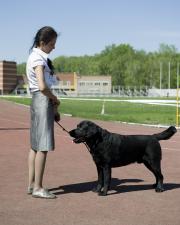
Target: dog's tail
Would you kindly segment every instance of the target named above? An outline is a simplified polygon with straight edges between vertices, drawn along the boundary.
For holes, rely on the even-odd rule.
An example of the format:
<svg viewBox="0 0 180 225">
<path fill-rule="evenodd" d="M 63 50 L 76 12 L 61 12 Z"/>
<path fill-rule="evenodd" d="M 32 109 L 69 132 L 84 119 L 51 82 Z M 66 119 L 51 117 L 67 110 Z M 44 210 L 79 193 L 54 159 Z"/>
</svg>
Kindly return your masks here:
<svg viewBox="0 0 180 225">
<path fill-rule="evenodd" d="M 173 136 L 177 131 L 177 130 L 174 126 L 170 126 L 169 128 L 162 132 L 157 134 L 154 134 L 154 138 L 155 137 L 159 140 L 166 140 Z"/>
</svg>

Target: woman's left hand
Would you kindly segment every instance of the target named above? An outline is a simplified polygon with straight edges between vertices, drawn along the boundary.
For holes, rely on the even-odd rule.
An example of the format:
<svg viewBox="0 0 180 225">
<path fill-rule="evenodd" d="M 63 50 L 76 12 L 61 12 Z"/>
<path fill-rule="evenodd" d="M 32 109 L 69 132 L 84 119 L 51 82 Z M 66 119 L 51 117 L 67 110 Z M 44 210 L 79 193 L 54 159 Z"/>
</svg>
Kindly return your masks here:
<svg viewBox="0 0 180 225">
<path fill-rule="evenodd" d="M 60 117 L 60 113 L 58 112 L 56 112 L 54 116 L 54 118 L 55 122 L 59 122 L 61 118 Z"/>
</svg>

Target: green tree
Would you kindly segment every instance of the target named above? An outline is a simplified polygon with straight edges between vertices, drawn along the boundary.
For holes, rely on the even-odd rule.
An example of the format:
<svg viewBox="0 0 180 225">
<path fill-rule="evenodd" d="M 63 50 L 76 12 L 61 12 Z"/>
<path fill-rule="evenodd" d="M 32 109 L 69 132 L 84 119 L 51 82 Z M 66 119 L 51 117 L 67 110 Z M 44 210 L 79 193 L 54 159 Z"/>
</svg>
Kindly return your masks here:
<svg viewBox="0 0 180 225">
<path fill-rule="evenodd" d="M 160 82 L 160 63 L 162 66 L 162 88 L 168 88 L 169 76 L 169 61 L 171 66 L 170 70 L 171 74 L 170 84 L 171 82 L 171 88 L 176 88 L 177 82 L 177 64 L 180 63 L 180 55 L 174 45 L 169 45 L 161 43 L 158 50 L 159 51 L 146 53 L 144 50 L 138 51 L 133 48 L 133 47 L 127 44 L 123 44 L 117 45 L 113 44 L 105 47 L 105 49 L 99 53 L 91 56 L 86 55 L 77 57 L 78 56 L 72 56 L 68 57 L 64 56 L 60 56 L 54 59 L 53 62 L 56 72 L 61 72 L 65 73 L 74 72 L 81 75 L 112 75 L 112 84 L 127 87 L 146 87 L 154 87 L 159 88 Z M 18 64 L 17 68 L 18 74 L 25 74 L 26 63 Z"/>
<path fill-rule="evenodd" d="M 18 64 L 17 67 L 17 73 L 18 75 L 22 75 L 26 74 L 26 63 L 21 63 L 23 64 Z"/>
</svg>

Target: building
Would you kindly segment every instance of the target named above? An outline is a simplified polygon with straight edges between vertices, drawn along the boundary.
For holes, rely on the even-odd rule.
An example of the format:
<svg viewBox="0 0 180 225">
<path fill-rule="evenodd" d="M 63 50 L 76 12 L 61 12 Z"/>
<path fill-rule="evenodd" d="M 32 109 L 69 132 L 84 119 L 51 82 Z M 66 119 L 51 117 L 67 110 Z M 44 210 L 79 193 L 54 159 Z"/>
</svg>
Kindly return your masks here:
<svg viewBox="0 0 180 225">
<path fill-rule="evenodd" d="M 77 91 L 78 95 L 87 95 L 91 94 L 98 95 L 106 95 L 111 94 L 112 83 L 111 80 L 111 76 L 79 76 L 77 82 Z"/>
<path fill-rule="evenodd" d="M 17 94 L 28 94 L 26 93 L 30 94 L 28 83 L 27 76 L 25 75 L 17 75 L 17 84 L 15 90 L 14 88 L 14 93 Z"/>
<path fill-rule="evenodd" d="M 55 75 L 59 76 L 58 77 L 60 81 L 58 86 L 54 86 L 53 88 L 54 90 L 58 90 L 58 88 L 64 93 L 70 94 L 81 95 L 104 95 L 111 94 L 111 90 L 112 86 L 111 76 L 82 76 L 78 75 L 75 73 L 60 73 Z"/>
<path fill-rule="evenodd" d="M 8 94 L 12 92 L 16 87 L 17 83 L 17 71 L 16 62 L 8 61 L 0 61 L 0 94 Z"/>
<path fill-rule="evenodd" d="M 74 72 L 75 73 L 62 73 L 56 74 L 60 80 L 58 84 L 53 86 L 52 88 L 55 93 L 59 95 L 104 95 L 111 94 L 111 76 L 82 76 L 78 75 Z M 0 94 L 8 94 L 12 93 L 17 94 L 29 94 L 29 91 L 27 79 L 26 75 L 17 75 L 17 73 L 16 62 L 6 61 L 0 61 Z"/>
<path fill-rule="evenodd" d="M 77 74 L 75 73 L 59 73 L 55 75 L 59 78 L 59 82 L 58 86 L 62 91 L 67 92 L 72 91 L 76 91 L 77 89 Z"/>
</svg>

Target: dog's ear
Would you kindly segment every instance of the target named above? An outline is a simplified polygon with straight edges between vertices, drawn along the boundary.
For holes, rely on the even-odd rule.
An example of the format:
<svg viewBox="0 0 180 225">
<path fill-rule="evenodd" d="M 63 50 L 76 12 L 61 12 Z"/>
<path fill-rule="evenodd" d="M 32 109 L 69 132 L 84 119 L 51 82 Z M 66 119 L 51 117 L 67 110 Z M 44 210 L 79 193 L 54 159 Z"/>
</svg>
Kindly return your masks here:
<svg viewBox="0 0 180 225">
<path fill-rule="evenodd" d="M 104 129 L 101 129 L 100 127 L 98 134 L 102 141 L 103 140 L 106 138 L 108 131 Z"/>
<path fill-rule="evenodd" d="M 100 127 L 96 126 L 92 126 L 90 127 L 89 128 L 87 134 L 87 136 L 85 137 L 89 138 L 93 138 L 93 137 L 100 140 L 102 139 L 102 129 Z"/>
<path fill-rule="evenodd" d="M 86 137 L 89 138 L 90 138 L 96 135 L 97 134 L 97 130 L 92 127 L 90 127 L 87 132 Z"/>
</svg>

